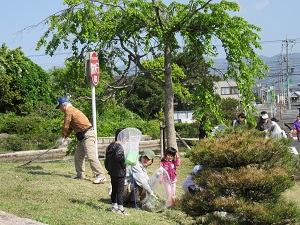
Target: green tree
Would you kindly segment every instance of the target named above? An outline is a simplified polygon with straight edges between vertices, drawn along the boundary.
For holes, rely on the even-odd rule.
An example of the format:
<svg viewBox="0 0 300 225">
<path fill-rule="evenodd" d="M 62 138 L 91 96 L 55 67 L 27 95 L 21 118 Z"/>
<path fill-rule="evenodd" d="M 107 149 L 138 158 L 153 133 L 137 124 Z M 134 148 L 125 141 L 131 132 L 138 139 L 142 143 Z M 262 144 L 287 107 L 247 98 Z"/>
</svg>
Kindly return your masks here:
<svg viewBox="0 0 300 225">
<path fill-rule="evenodd" d="M 222 107 L 221 105 L 222 109 L 223 118 L 228 121 L 232 122 L 237 116 L 239 113 L 244 112 L 239 100 L 232 98 L 223 98 L 221 101 Z"/>
<path fill-rule="evenodd" d="M 14 50 L 11 50 L 3 43 L 0 49 L 0 112 L 4 113 L 13 112 L 19 115 L 25 115 L 46 104 L 50 104 L 53 99 L 53 96 L 50 88 L 51 86 L 51 80 L 49 74 L 44 71 L 41 67 L 34 63 L 29 58 L 25 57 L 20 47 Z"/>
<path fill-rule="evenodd" d="M 86 77 L 84 70 L 84 64 L 73 61 L 66 61 L 64 68 L 54 68 L 49 71 L 53 80 L 53 91 L 56 93 L 57 97 L 66 96 L 72 96 L 72 99 L 77 99 L 81 97 L 87 99 L 90 97 L 90 84 L 87 82 Z M 102 85 L 98 85 L 96 89 L 96 94 L 100 96 L 103 92 Z"/>
<path fill-rule="evenodd" d="M 177 103 L 176 110 L 191 110 L 200 107 L 195 100 L 199 94 L 196 91 L 198 86 L 201 86 L 202 89 L 206 89 L 207 87 L 200 84 L 204 83 L 204 80 L 208 80 L 212 79 L 217 82 L 221 78 L 217 76 L 210 75 L 209 70 L 210 64 L 206 62 L 203 55 L 197 49 L 193 49 L 189 46 L 185 46 L 183 52 L 180 52 L 174 56 L 174 61 L 183 71 L 186 76 L 181 78 L 180 79 L 180 84 L 188 90 L 190 94 L 189 98 L 181 99 L 175 93 L 175 98 Z"/>
<path fill-rule="evenodd" d="M 164 104 L 164 94 L 162 88 L 155 82 L 150 80 L 146 80 L 139 76 L 134 82 L 125 95 L 124 106 L 128 109 L 137 114 L 142 118 L 146 120 L 150 120 L 155 118 L 155 114 L 159 113 L 162 108 L 163 108 Z"/>
<path fill-rule="evenodd" d="M 167 146 L 177 147 L 174 123 L 174 93 L 172 69 L 173 63 L 173 53 L 179 49 L 179 44 L 176 37 L 180 34 L 193 49 L 198 49 L 200 55 L 217 56 L 217 47 L 211 43 L 215 39 L 220 40 L 225 51 L 229 66 L 225 78 L 235 78 L 241 92 L 244 106 L 249 111 L 249 99 L 253 99 L 253 93 L 248 90 L 254 82 L 253 77 L 263 77 L 266 68 L 253 49 L 262 47 L 258 44 L 259 37 L 256 32 L 260 31 L 260 28 L 250 24 L 241 17 L 230 16 L 229 11 L 238 11 L 239 7 L 237 3 L 224 0 L 215 4 L 210 0 L 191 0 L 186 4 L 171 2 L 168 6 L 159 0 L 148 1 L 144 0 L 109 0 L 98 1 L 76 0 L 64 0 L 67 8 L 51 16 L 45 20 L 50 26 L 38 43 L 37 48 L 46 46 L 45 53 L 52 55 L 61 46 L 66 49 L 71 48 L 74 57 L 80 56 L 83 60 L 83 53 L 94 49 L 106 63 L 115 71 L 115 65 L 121 61 L 127 66 L 124 75 L 132 68 L 132 64 L 135 64 L 138 70 L 138 74 L 153 80 L 155 71 L 162 71 L 164 78 L 160 82 L 165 94 L 165 105 L 164 110 L 166 121 L 166 128 Z M 143 65 L 142 60 L 156 58 L 160 54 L 164 59 L 162 67 L 148 69 Z M 214 96 L 210 95 L 206 97 L 205 103 L 211 105 L 215 104 Z M 219 114 L 217 107 L 211 107 L 214 113 Z M 219 119 L 222 119 L 220 114 Z"/>
<path fill-rule="evenodd" d="M 197 143 L 189 153 L 189 157 L 193 163 L 202 165 L 203 169 L 198 172 L 194 177 L 194 181 L 198 186 L 204 189 L 192 195 L 187 194 L 182 197 L 182 208 L 186 213 L 197 217 L 201 215 L 206 215 L 208 221 L 204 224 L 260 224 L 264 225 L 273 224 L 294 224 L 295 220 L 299 219 L 300 211 L 291 203 L 287 203 L 282 197 L 283 192 L 294 185 L 293 176 L 298 173 L 296 168 L 299 163 L 299 159 L 290 153 L 288 148 L 291 143 L 289 139 L 281 139 L 265 138 L 265 133 L 253 129 L 249 130 L 243 129 L 235 129 L 234 131 L 230 130 L 222 136 L 217 139 L 205 139 Z M 222 211 L 227 213 L 225 217 L 220 218 L 216 212 Z"/>
</svg>

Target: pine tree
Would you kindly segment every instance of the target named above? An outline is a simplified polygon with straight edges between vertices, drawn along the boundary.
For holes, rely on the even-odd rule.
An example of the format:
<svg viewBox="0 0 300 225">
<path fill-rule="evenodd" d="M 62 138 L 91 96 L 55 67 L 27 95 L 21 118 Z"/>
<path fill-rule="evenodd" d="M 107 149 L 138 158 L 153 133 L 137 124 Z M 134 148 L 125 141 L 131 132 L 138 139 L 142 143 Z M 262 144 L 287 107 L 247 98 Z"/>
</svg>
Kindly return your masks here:
<svg viewBox="0 0 300 225">
<path fill-rule="evenodd" d="M 289 139 L 281 139 L 265 138 L 265 133 L 255 130 L 237 129 L 228 131 L 216 139 L 211 138 L 202 140 L 188 153 L 188 156 L 193 163 L 202 165 L 203 169 L 198 172 L 194 177 L 195 183 L 204 189 L 201 191 L 197 191 L 194 195 L 186 194 L 182 197 L 181 202 L 182 210 L 189 214 L 197 217 L 205 215 L 206 220 L 205 224 L 287 224 L 299 219 L 299 210 L 291 203 L 285 201 L 281 196 L 283 192 L 294 185 L 293 175 L 297 172 L 294 167 L 297 164 L 298 158 L 290 152 L 288 147 L 292 144 Z"/>
</svg>

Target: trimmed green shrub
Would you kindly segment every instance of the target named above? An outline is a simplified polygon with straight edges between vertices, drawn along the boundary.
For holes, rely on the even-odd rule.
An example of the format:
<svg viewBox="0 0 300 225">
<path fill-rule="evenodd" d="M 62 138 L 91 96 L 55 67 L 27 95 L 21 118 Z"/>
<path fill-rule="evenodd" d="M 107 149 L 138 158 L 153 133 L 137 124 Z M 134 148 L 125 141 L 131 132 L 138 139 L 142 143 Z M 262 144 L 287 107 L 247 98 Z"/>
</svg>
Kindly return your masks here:
<svg viewBox="0 0 300 225">
<path fill-rule="evenodd" d="M 2 114 L 0 119 L 1 127 L 1 133 L 6 133 L 10 135 L 0 142 L 0 151 L 17 151 L 32 150 L 45 149 L 53 145 L 55 141 L 59 135 L 60 131 L 60 122 L 56 119 L 50 119 L 40 114 L 35 113 L 25 116 L 18 116 L 13 113 L 7 114 Z"/>
<path fill-rule="evenodd" d="M 194 176 L 194 180 L 197 185 L 203 188 L 203 191 L 196 192 L 194 195 L 185 194 L 181 200 L 181 208 L 188 214 L 195 216 L 207 215 L 207 219 L 206 224 L 282 224 L 287 221 L 291 224 L 299 219 L 300 213 L 298 209 L 291 203 L 286 203 L 280 195 L 295 184 L 292 178 L 297 172 L 294 166 L 299 163 L 299 157 L 291 154 L 288 148 L 291 144 L 290 139 L 281 139 L 265 138 L 265 133 L 252 129 L 248 130 L 244 129 L 239 129 L 233 130 L 229 129 L 216 139 L 210 138 L 204 139 L 196 144 L 188 153 L 190 160 L 196 164 L 201 164 L 204 168 Z"/>
</svg>

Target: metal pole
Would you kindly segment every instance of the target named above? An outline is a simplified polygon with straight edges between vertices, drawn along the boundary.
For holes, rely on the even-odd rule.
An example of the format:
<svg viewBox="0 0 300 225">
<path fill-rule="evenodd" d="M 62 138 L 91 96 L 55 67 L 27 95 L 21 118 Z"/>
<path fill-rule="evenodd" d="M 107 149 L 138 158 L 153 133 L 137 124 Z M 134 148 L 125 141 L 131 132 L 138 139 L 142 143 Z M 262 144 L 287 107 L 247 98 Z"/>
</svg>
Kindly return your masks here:
<svg viewBox="0 0 300 225">
<path fill-rule="evenodd" d="M 98 159 L 98 147 L 97 134 L 97 130 L 96 113 L 96 109 L 95 92 L 95 87 L 92 83 L 91 87 L 92 97 L 92 112 L 93 122 L 93 126 L 95 133 L 95 154 Z"/>
<path fill-rule="evenodd" d="M 289 85 L 289 75 L 288 66 L 289 68 L 288 63 L 288 41 L 286 38 L 286 67 L 287 83 L 287 93 L 288 105 L 288 109 L 291 110 L 290 94 Z"/>
<path fill-rule="evenodd" d="M 165 156 L 164 155 L 164 133 L 163 135 L 164 131 L 164 126 L 162 122 L 160 122 L 160 143 L 161 157 Z"/>
</svg>

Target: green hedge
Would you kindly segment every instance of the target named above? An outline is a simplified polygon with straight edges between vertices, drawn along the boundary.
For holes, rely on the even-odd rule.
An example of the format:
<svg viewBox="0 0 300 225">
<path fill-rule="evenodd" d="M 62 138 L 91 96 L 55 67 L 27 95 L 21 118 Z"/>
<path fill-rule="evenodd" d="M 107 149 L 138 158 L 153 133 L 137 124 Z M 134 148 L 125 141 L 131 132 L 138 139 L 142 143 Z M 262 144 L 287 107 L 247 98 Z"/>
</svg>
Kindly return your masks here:
<svg viewBox="0 0 300 225">
<path fill-rule="evenodd" d="M 0 121 L 0 133 L 6 133 L 10 135 L 4 139 L 0 139 L 0 151 L 13 151 L 32 150 L 45 149 L 51 147 L 60 136 L 61 128 L 63 121 L 63 113 L 57 110 L 48 114 L 33 113 L 27 116 L 18 116 L 12 113 L 6 114 L 1 114 Z M 157 120 L 146 121 L 142 119 L 137 115 L 128 110 L 125 107 L 115 106 L 105 110 L 102 114 L 97 116 L 97 137 L 109 137 L 114 136 L 116 130 L 122 127 L 133 127 L 141 130 L 142 134 L 151 136 L 154 139 L 160 139 L 160 122 Z M 198 138 L 198 132 L 199 122 L 189 124 L 185 123 L 176 123 L 175 128 L 180 136 L 186 138 Z"/>
<path fill-rule="evenodd" d="M 199 129 L 199 122 L 196 122 L 192 123 L 175 123 L 175 129 L 180 136 L 186 138 L 198 138 L 199 136 L 198 127 Z"/>
<path fill-rule="evenodd" d="M 5 138 L 0 138 L 0 152 L 15 151 L 33 150 L 46 149 L 54 145 L 55 141 L 60 137 L 61 129 L 63 122 L 63 113 L 57 110 L 55 111 L 39 113 L 35 112 L 27 116 L 18 116 L 13 113 L 5 114 L 0 114 L 0 133 L 6 133 Z M 159 138 L 160 132 L 159 121 L 155 120 L 147 121 L 142 120 L 140 117 L 123 107 L 116 106 L 112 108 L 105 110 L 105 112 L 97 117 L 97 137 L 110 137 L 115 135 L 116 130 L 122 127 L 134 127 L 140 130 L 145 135 L 149 135 L 154 139 Z M 69 136 L 74 138 L 74 135 Z"/>
</svg>

